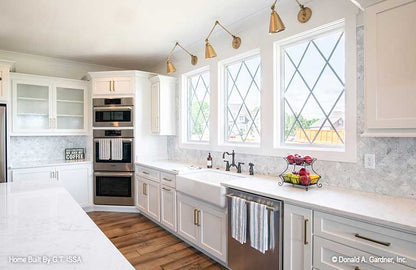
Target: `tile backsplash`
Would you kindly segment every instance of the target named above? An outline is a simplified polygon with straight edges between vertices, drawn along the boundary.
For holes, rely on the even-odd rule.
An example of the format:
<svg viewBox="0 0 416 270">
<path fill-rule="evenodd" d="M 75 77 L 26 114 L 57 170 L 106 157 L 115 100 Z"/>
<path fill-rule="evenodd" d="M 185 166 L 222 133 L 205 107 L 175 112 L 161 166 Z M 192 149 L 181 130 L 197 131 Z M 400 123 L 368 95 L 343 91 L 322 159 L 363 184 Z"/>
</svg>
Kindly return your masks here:
<svg viewBox="0 0 416 270">
<path fill-rule="evenodd" d="M 64 151 L 65 153 L 65 148 L 86 148 L 86 158 L 91 157 L 91 153 L 88 152 L 89 136 L 51 136 L 35 137 L 29 136 L 27 137 L 11 137 L 10 140 L 9 153 L 10 165 L 14 162 L 23 162 L 45 160 L 64 160 L 65 158 Z"/>
<path fill-rule="evenodd" d="M 358 101 L 357 116 L 357 163 L 347 163 L 337 162 L 317 161 L 315 168 L 322 176 L 321 182 L 325 185 L 337 186 L 346 188 L 397 196 L 416 198 L 416 138 L 361 138 L 360 135 L 363 131 L 365 126 L 364 120 L 365 116 L 364 97 L 364 27 L 357 27 L 357 97 Z M 254 162 L 256 174 L 257 173 L 277 176 L 286 165 L 281 157 L 250 155 L 240 154 L 236 153 L 236 160 L 247 163 Z M 175 160 L 180 160 L 192 163 L 202 163 L 206 161 L 207 151 L 185 149 L 179 148 L 177 137 L 168 137 L 168 154 L 170 159 Z M 376 170 L 364 168 L 363 161 L 365 153 L 372 153 L 376 154 Z M 222 157 L 222 153 L 212 151 L 214 167 L 224 168 Z"/>
</svg>

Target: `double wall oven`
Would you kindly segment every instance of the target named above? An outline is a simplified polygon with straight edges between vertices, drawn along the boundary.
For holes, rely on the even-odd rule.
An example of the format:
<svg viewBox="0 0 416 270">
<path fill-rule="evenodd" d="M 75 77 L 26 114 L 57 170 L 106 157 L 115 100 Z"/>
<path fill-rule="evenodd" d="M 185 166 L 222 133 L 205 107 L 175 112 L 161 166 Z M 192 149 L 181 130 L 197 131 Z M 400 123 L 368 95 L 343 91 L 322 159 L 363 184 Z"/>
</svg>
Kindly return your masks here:
<svg viewBox="0 0 416 270">
<path fill-rule="evenodd" d="M 108 99 L 101 98 L 93 100 L 94 127 L 93 134 L 94 164 L 94 203 L 100 205 L 134 205 L 134 155 L 133 102 L 133 98 L 116 98 Z"/>
</svg>

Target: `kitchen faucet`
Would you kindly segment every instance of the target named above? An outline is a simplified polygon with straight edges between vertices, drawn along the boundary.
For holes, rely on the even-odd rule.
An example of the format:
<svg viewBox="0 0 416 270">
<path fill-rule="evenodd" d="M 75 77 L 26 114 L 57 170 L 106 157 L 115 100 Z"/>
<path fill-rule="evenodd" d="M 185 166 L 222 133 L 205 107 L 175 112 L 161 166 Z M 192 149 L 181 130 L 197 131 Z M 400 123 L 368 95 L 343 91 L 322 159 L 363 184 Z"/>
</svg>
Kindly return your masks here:
<svg viewBox="0 0 416 270">
<path fill-rule="evenodd" d="M 237 169 L 237 173 L 241 173 L 241 165 L 245 163 L 239 162 L 237 166 L 235 163 L 235 153 L 233 149 L 232 152 L 233 153 L 225 152 L 223 153 L 223 157 L 224 161 L 226 164 L 226 171 L 230 171 L 231 167 L 235 167 Z M 228 160 L 225 160 L 225 155 L 231 156 L 232 158 L 231 165 Z"/>
</svg>

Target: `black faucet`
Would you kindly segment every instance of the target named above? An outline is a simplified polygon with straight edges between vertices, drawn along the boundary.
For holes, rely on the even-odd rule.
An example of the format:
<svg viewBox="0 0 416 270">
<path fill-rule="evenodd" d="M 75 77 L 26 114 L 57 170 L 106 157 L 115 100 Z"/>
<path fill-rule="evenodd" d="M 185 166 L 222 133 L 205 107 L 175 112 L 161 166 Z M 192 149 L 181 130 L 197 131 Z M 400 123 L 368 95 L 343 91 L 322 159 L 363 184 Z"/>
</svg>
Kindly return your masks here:
<svg viewBox="0 0 416 270">
<path fill-rule="evenodd" d="M 241 165 L 245 164 L 242 162 L 238 162 L 237 169 L 237 173 L 242 173 L 242 170 Z"/>
<path fill-rule="evenodd" d="M 226 171 L 230 171 L 230 168 L 233 167 L 237 168 L 237 172 L 238 171 L 238 167 L 235 163 L 235 153 L 233 149 L 232 152 L 233 153 L 225 152 L 223 154 L 223 158 L 225 163 L 226 161 Z M 232 158 L 231 165 L 228 160 L 225 160 L 225 155 L 233 156 L 232 157 Z"/>
<path fill-rule="evenodd" d="M 254 167 L 253 169 L 254 165 L 253 163 L 249 163 L 249 173 L 250 175 L 254 175 Z"/>
</svg>

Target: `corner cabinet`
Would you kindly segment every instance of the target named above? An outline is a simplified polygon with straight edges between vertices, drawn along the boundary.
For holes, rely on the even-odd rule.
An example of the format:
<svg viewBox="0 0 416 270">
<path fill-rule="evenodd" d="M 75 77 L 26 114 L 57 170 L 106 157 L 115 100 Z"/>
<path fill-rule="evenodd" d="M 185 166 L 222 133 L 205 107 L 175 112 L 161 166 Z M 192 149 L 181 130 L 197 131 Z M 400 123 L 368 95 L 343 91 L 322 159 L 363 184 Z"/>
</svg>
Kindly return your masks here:
<svg viewBox="0 0 416 270">
<path fill-rule="evenodd" d="M 89 112 L 89 105 L 88 82 L 84 81 L 66 79 L 23 74 L 11 73 L 12 95 L 12 135 L 84 135 L 88 134 Z"/>
<path fill-rule="evenodd" d="M 150 78 L 151 84 L 151 130 L 153 134 L 162 135 L 176 135 L 176 127 L 175 123 L 176 118 L 175 109 L 175 89 L 176 79 L 172 77 L 158 75 Z"/>
<path fill-rule="evenodd" d="M 284 265 L 283 269 L 288 270 L 312 270 L 312 229 L 313 219 L 312 221 L 313 214 L 312 210 L 288 204 L 284 204 L 284 241 L 283 245 L 284 255 Z"/>
<path fill-rule="evenodd" d="M 365 14 L 365 59 L 366 117 L 366 131 L 364 136 L 397 137 L 416 137 L 416 107 L 414 103 L 416 96 L 416 36 L 414 32 L 416 5 L 415 0 L 388 0 L 366 8 Z"/>
</svg>

